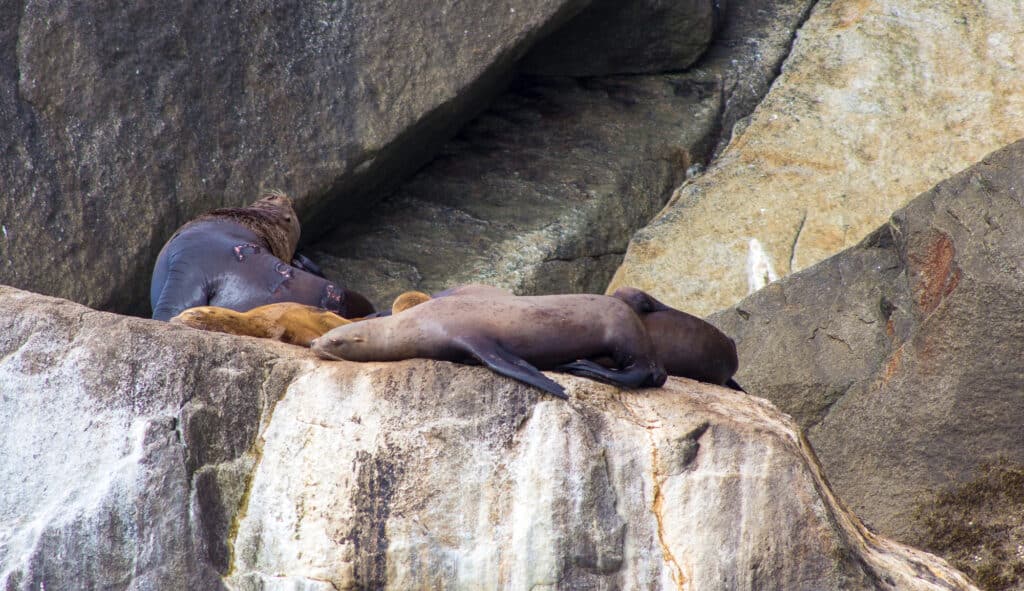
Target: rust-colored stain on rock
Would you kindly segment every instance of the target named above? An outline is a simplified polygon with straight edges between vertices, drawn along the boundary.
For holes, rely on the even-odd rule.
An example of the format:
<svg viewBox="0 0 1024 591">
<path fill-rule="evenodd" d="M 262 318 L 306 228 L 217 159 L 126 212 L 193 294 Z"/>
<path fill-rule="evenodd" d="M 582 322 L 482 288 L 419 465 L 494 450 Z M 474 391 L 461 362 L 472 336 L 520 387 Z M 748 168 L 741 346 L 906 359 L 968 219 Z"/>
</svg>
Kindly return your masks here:
<svg viewBox="0 0 1024 591">
<path fill-rule="evenodd" d="M 910 269 L 914 282 L 914 301 L 923 315 L 931 314 L 945 298 L 955 290 L 961 277 L 961 271 L 955 263 L 955 247 L 949 235 L 935 230 L 926 242 L 926 246 L 919 251 L 909 253 Z"/>
</svg>

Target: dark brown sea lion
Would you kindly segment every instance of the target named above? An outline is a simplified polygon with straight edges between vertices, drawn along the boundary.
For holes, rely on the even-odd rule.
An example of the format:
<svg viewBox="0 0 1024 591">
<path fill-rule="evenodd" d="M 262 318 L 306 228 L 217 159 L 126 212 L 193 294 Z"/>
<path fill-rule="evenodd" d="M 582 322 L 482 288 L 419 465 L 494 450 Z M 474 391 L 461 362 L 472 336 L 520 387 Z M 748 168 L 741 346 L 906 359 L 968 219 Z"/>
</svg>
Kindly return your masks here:
<svg viewBox="0 0 1024 591">
<path fill-rule="evenodd" d="M 182 226 L 163 247 L 155 264 L 151 286 L 151 302 L 154 319 L 167 320 L 189 308 L 208 305 L 243 311 L 271 303 L 295 302 L 327 309 L 345 317 L 360 317 L 373 313 L 373 307 L 362 295 L 342 288 L 323 278 L 284 262 L 292 260 L 300 233 L 299 223 L 290 198 L 282 193 L 270 193 L 247 207 L 214 210 Z"/>
<path fill-rule="evenodd" d="M 734 341 L 711 324 L 697 317 L 667 306 L 643 291 L 632 287 L 625 287 L 617 290 L 612 296 L 627 303 L 641 319 L 651 339 L 658 360 L 665 368 L 669 375 L 685 377 L 714 384 L 725 385 L 737 390 L 744 391 L 732 378 L 738 368 L 738 358 Z"/>
<path fill-rule="evenodd" d="M 212 306 L 201 306 L 188 309 L 170 319 L 171 323 L 184 325 L 199 329 L 236 335 L 272 339 L 291 344 L 308 347 L 313 340 L 334 328 L 351 323 L 352 321 L 320 308 L 291 302 L 284 302 L 257 307 L 245 312 L 239 312 L 225 308 Z"/>
<path fill-rule="evenodd" d="M 392 316 L 371 319 L 334 329 L 312 343 L 312 349 L 324 358 L 357 361 L 392 361 L 413 358 L 427 358 L 466 363 L 480 362 L 496 372 L 533 385 L 561 398 L 567 397 L 563 388 L 538 371 L 556 369 L 571 363 L 575 373 L 625 387 L 661 386 L 666 378 L 665 371 L 655 359 L 653 347 L 640 319 L 623 301 L 607 296 L 589 294 L 540 296 L 466 295 L 429 300 Z M 601 357 L 613 359 L 615 369 L 587 362 Z"/>
</svg>

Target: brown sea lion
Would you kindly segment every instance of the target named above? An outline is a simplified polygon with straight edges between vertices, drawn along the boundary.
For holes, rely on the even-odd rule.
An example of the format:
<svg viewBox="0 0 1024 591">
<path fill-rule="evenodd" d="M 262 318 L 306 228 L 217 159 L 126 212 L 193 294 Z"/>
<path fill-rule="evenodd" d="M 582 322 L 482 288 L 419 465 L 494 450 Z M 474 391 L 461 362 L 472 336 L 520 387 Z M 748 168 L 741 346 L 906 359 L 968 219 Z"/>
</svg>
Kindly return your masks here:
<svg viewBox="0 0 1024 591">
<path fill-rule="evenodd" d="M 661 386 L 666 378 L 665 371 L 655 359 L 653 347 L 640 319 L 623 301 L 608 296 L 582 294 L 542 296 L 465 295 L 432 299 L 392 316 L 371 319 L 334 329 L 312 342 L 312 349 L 324 358 L 357 361 L 392 361 L 419 357 L 466 363 L 482 363 L 494 371 L 535 386 L 561 398 L 567 397 L 563 388 L 538 371 L 556 369 L 571 363 L 575 373 L 625 387 Z M 587 361 L 603 357 L 612 359 L 617 367 L 612 369 Z"/>
<path fill-rule="evenodd" d="M 326 310 L 311 306 L 289 302 L 284 302 L 257 307 L 246 312 L 239 312 L 225 308 L 212 306 L 201 306 L 188 309 L 170 319 L 171 323 L 184 325 L 199 329 L 236 335 L 272 339 L 291 344 L 308 347 L 313 340 L 334 328 L 353 322 Z"/>
<path fill-rule="evenodd" d="M 741 391 L 745 391 L 732 378 L 738 367 L 738 358 L 734 341 L 711 324 L 699 318 L 668 306 L 639 289 L 624 286 L 612 295 L 627 303 L 641 319 L 651 339 L 657 358 L 669 375 L 678 376 L 729 387 Z M 456 296 L 469 293 L 508 295 L 503 289 L 480 285 L 456 286 L 433 297 Z M 405 309 L 421 303 L 430 297 L 420 292 L 407 292 L 396 299 L 395 304 Z M 559 370 L 575 373 L 575 364 L 567 364 Z M 614 365 L 608 359 L 592 359 L 603 365 Z"/>
<path fill-rule="evenodd" d="M 263 305 L 282 302 L 295 302 L 327 309 L 345 317 L 360 317 L 373 313 L 373 307 L 363 295 L 342 288 L 323 278 L 284 262 L 292 260 L 300 233 L 299 223 L 290 198 L 282 193 L 270 193 L 247 207 L 214 210 L 182 226 L 163 247 L 155 264 L 151 286 L 151 302 L 154 319 L 167 320 L 188 308 L 208 305 L 244 311 Z"/>
<path fill-rule="evenodd" d="M 650 337 L 655 350 L 656 357 L 670 375 L 685 377 L 709 383 L 728 386 L 737 390 L 744 391 L 732 378 L 738 367 L 738 358 L 734 341 L 711 324 L 697 317 L 667 306 L 643 291 L 632 287 L 624 287 L 615 291 L 613 296 L 627 303 L 641 319 Z"/>
</svg>

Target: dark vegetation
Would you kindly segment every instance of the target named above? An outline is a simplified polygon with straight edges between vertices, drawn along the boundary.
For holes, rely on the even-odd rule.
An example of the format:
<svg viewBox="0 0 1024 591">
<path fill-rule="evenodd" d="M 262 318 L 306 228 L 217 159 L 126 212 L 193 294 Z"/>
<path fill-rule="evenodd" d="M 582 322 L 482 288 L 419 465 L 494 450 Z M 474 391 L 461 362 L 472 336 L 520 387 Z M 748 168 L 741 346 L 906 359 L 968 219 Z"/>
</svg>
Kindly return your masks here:
<svg viewBox="0 0 1024 591">
<path fill-rule="evenodd" d="M 966 573 L 982 588 L 988 591 L 1004 591 L 1024 588 L 1024 465 L 1014 464 L 1003 458 L 979 467 L 977 476 L 972 480 L 940 492 L 932 504 L 919 508 L 918 515 L 925 527 L 924 545 L 926 549 L 942 555 L 956 567 Z"/>
</svg>

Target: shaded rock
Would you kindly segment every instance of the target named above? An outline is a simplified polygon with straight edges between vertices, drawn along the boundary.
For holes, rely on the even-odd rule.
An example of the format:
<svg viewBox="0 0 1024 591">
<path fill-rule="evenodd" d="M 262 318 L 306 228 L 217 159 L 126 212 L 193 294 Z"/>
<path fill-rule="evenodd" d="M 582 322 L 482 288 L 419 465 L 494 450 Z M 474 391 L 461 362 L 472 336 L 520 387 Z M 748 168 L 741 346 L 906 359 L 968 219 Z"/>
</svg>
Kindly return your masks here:
<svg viewBox="0 0 1024 591">
<path fill-rule="evenodd" d="M 724 128 L 749 111 L 766 90 L 811 0 L 789 1 L 756 8 L 756 2 L 729 2 L 730 21 L 700 67 L 683 75 L 572 80 L 525 78 L 442 150 L 438 158 L 358 223 L 343 224 L 333 235 L 313 245 L 328 274 L 386 307 L 396 294 L 409 289 L 437 290 L 461 283 L 487 282 L 523 293 L 601 292 L 621 260 L 625 245 L 632 233 L 655 214 L 688 168 L 702 166 Z"/>
<path fill-rule="evenodd" d="M 720 18 L 718 0 L 596 0 L 561 28 L 538 43 L 524 59 L 521 65 L 522 71 L 533 74 L 563 76 L 602 76 L 618 74 L 649 74 L 682 70 L 693 64 L 709 45 Z"/>
<path fill-rule="evenodd" d="M 310 239 L 343 214 L 376 198 L 381 187 L 417 169 L 433 151 L 504 86 L 508 72 L 532 42 L 582 9 L 586 0 L 524 0 L 502 8 L 448 0 L 411 12 L 406 2 L 250 3 L 243 5 L 125 6 L 118 2 L 32 3 L 10 0 L 0 6 L 0 132 L 0 187 L 0 281 L 106 308 L 144 314 L 146 287 L 155 255 L 173 230 L 199 213 L 216 207 L 245 205 L 262 188 L 281 188 L 296 198 Z"/>
<path fill-rule="evenodd" d="M 522 80 L 449 143 L 431 163 L 364 219 L 345 224 L 315 246 L 314 257 L 330 276 L 386 307 L 394 296 L 408 289 L 438 291 L 456 284 L 480 281 L 527 293 L 564 292 L 600 292 L 620 260 L 630 235 L 654 215 L 689 165 L 701 161 L 710 148 L 717 94 L 712 87 L 691 84 L 679 76 L 573 80 L 567 78 Z"/>
<path fill-rule="evenodd" d="M 0 377 L 4 384 L 0 414 L 0 517 L 0 585 L 11 590 L 50 588 L 278 589 L 491 587 L 528 588 L 540 584 L 580 588 L 822 589 L 975 589 L 938 558 L 869 533 L 831 494 L 813 454 L 791 421 L 764 400 L 674 377 L 664 389 L 625 392 L 579 378 L 551 374 L 570 389 L 571 401 L 559 401 L 481 368 L 418 360 L 387 365 L 316 361 L 308 351 L 272 342 L 194 331 L 157 322 L 94 312 L 77 304 L 0 287 Z"/>
<path fill-rule="evenodd" d="M 980 467 L 1002 458 L 1010 468 L 1024 464 L 1022 385 L 1024 368 L 1019 359 L 1024 330 L 1024 142 L 1017 142 L 919 196 L 860 244 L 806 270 L 771 285 L 710 319 L 736 339 L 741 362 L 737 378 L 751 393 L 769 398 L 805 426 L 838 494 L 873 527 L 904 542 L 935 547 L 952 557 L 963 556 L 940 544 L 918 510 L 932 515 L 940 491 L 978 479 Z M 980 529 L 994 525 L 982 510 L 971 518 Z"/>
<path fill-rule="evenodd" d="M 703 315 L 731 304 L 770 281 L 810 265 L 857 242 L 912 197 L 992 151 L 1024 136 L 1024 76 L 1020 76 L 1024 47 L 1013 41 L 1024 19 L 1020 3 L 965 4 L 953 1 L 888 3 L 867 0 L 862 2 L 819 2 L 799 34 L 782 73 L 765 98 L 707 173 L 681 186 L 663 213 L 635 236 L 609 290 L 626 284 L 641 287 L 669 304 Z"/>
</svg>

